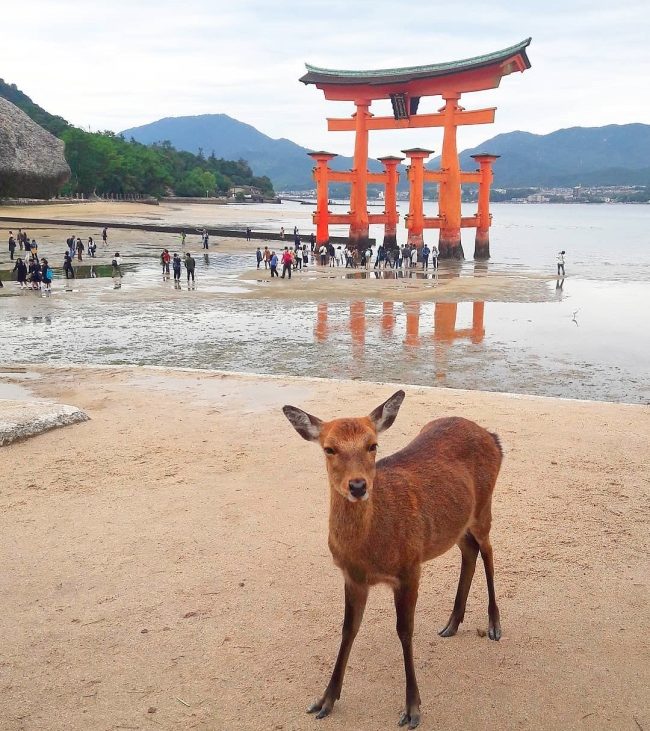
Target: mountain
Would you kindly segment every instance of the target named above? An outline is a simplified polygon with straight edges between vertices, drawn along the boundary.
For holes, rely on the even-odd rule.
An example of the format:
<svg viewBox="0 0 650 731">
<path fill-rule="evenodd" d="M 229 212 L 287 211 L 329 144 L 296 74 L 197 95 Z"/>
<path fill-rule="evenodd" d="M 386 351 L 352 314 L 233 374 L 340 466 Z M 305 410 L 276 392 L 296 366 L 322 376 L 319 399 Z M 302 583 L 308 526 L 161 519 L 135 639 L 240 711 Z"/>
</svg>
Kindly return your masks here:
<svg viewBox="0 0 650 731">
<path fill-rule="evenodd" d="M 124 130 L 121 134 L 144 144 L 168 141 L 177 149 L 184 150 L 197 154 L 200 149 L 207 156 L 213 152 L 217 158 L 242 159 L 247 160 L 256 175 L 270 177 L 276 190 L 301 190 L 315 188 L 312 176 L 313 160 L 307 156 L 309 150 L 287 139 L 274 139 L 262 133 L 252 126 L 232 118 L 225 114 L 207 114 L 196 116 L 168 117 L 149 124 Z M 352 167 L 352 157 L 338 157 L 330 163 L 333 169 L 346 170 Z M 371 160 L 368 168 L 374 172 L 380 172 L 383 168 L 377 161 Z"/>
<path fill-rule="evenodd" d="M 571 187 L 581 185 L 650 185 L 650 124 L 626 124 L 590 128 L 578 127 L 563 129 L 544 135 L 539 135 L 521 131 L 497 135 L 474 148 L 463 151 L 460 156 L 461 169 L 472 170 L 477 167 L 470 155 L 482 152 L 502 155 L 494 164 L 494 187 Z M 437 168 L 441 159 L 435 158 L 426 167 Z"/>
<path fill-rule="evenodd" d="M 625 124 L 591 128 L 575 127 L 540 135 L 519 131 L 497 135 L 474 148 L 463 151 L 460 156 L 462 169 L 471 171 L 477 167 L 470 154 L 485 152 L 501 155 L 494 165 L 496 187 L 524 187 L 594 185 L 650 185 L 650 124 Z M 174 147 L 196 153 L 201 149 L 206 156 L 213 151 L 217 157 L 247 160 L 256 175 L 268 175 L 276 189 L 309 189 L 314 187 L 311 172 L 313 163 L 307 155 L 308 150 L 286 139 L 273 139 L 247 124 L 238 121 L 224 114 L 165 118 L 147 125 L 124 130 L 123 134 L 145 144 L 169 140 Z M 332 161 L 332 168 L 339 170 L 351 169 L 352 158 L 339 157 Z M 368 167 L 373 171 L 381 171 L 381 165 L 372 159 Z M 438 157 L 426 166 L 435 169 L 441 164 Z M 405 176 L 401 175 L 400 188 L 405 188 Z"/>
</svg>

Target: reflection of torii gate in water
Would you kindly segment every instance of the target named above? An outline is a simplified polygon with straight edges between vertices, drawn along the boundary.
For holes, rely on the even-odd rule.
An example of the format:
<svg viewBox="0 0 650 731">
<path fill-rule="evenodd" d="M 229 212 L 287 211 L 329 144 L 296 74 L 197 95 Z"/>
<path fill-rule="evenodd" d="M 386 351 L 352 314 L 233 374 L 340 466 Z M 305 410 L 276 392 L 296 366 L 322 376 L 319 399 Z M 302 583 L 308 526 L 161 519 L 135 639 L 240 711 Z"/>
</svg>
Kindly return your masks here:
<svg viewBox="0 0 650 731">
<path fill-rule="evenodd" d="M 458 303 L 436 302 L 434 312 L 434 327 L 432 338 L 434 342 L 450 343 L 457 339 L 469 338 L 473 344 L 482 342 L 485 334 L 484 321 L 484 302 L 472 302 L 472 328 L 456 329 Z M 348 326 L 351 336 L 353 349 L 362 352 L 365 346 L 365 339 L 368 326 L 365 309 L 365 302 L 361 301 L 350 301 Z M 406 314 L 406 328 L 404 345 L 413 346 L 420 346 L 423 340 L 419 333 L 421 309 L 421 302 L 404 302 Z M 328 302 L 322 302 L 317 305 L 317 313 L 314 331 L 317 342 L 325 342 L 328 338 L 331 330 L 328 320 Z M 383 302 L 380 327 L 383 334 L 393 335 L 395 323 L 394 301 Z"/>
<path fill-rule="evenodd" d="M 397 220 L 396 193 L 398 177 L 397 165 L 404 158 L 390 157 L 379 158 L 385 170 L 381 173 L 369 173 L 368 168 L 368 131 L 431 127 L 444 127 L 440 170 L 424 170 L 424 161 L 433 151 L 417 148 L 402 151 L 409 157 L 410 210 L 406 222 L 411 245 L 422 246 L 424 228 L 439 228 L 439 251 L 442 258 L 462 258 L 461 227 L 476 227 L 475 258 L 489 259 L 489 191 L 492 178 L 492 164 L 498 156 L 485 154 L 473 156 L 480 166 L 477 172 L 462 172 L 459 165 L 456 132 L 459 125 L 493 123 L 496 108 L 465 110 L 459 102 L 462 93 L 497 88 L 503 76 L 530 68 L 526 50 L 531 38 L 501 51 L 459 61 L 423 66 L 372 71 L 340 71 L 307 66 L 307 73 L 299 80 L 323 90 L 326 99 L 354 102 L 356 110 L 351 119 L 328 119 L 329 131 L 355 131 L 353 170 L 344 172 L 332 171 L 327 164 L 336 155 L 323 151 L 309 153 L 315 161 L 314 176 L 317 184 L 316 239 L 319 244 L 329 242 L 329 224 L 350 224 L 350 244 L 362 249 L 367 245 L 370 223 L 385 224 L 384 245 L 395 246 Z M 348 214 L 334 215 L 328 211 L 329 181 L 350 183 L 350 210 Z M 479 183 L 479 202 L 477 215 L 468 217 L 461 216 L 461 187 L 462 183 Z M 434 182 L 439 184 L 439 216 L 424 217 L 422 203 L 424 182 Z M 371 182 L 385 185 L 385 210 L 383 214 L 369 215 L 367 203 L 367 186 Z M 445 105 L 436 113 L 417 114 L 422 96 L 442 96 Z M 391 99 L 393 117 L 375 117 L 369 112 L 372 100 Z"/>
</svg>

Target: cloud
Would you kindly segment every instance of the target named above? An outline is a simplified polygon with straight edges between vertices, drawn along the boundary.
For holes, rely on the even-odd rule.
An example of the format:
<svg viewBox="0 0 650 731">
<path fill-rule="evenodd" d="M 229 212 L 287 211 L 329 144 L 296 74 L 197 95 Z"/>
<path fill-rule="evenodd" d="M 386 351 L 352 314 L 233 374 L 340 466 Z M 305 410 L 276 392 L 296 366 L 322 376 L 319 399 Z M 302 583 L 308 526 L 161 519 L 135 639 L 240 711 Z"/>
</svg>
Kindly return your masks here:
<svg viewBox="0 0 650 731">
<path fill-rule="evenodd" d="M 3 28 L 13 29 L 3 36 L 1 72 L 6 81 L 15 83 L 43 107 L 85 128 L 119 130 L 168 116 L 204 113 L 226 113 L 274 137 L 287 137 L 307 147 L 328 149 L 345 155 L 351 152 L 352 134 L 327 132 L 325 117 L 350 115 L 351 105 L 327 102 L 318 90 L 298 83 L 306 62 L 337 68 L 379 68 L 420 64 L 467 57 L 509 46 L 531 34 L 531 70 L 504 78 L 499 89 L 463 97 L 465 107 L 498 106 L 496 124 L 462 129 L 459 133 L 460 147 L 472 146 L 498 133 L 518 128 L 541 133 L 566 126 L 650 121 L 650 102 L 645 91 L 650 72 L 647 38 L 650 30 L 646 2 L 622 0 L 614 4 L 603 0 L 514 4 L 505 0 L 493 0 L 487 13 L 484 0 L 447 1 L 413 0 L 398 5 L 392 0 L 286 0 L 274 4 L 263 0 L 216 1 L 200 0 L 114 0 L 110 3 L 73 0 L 23 0 L 3 8 Z M 372 154 L 394 153 L 415 143 L 439 149 L 439 129 L 372 134 Z M 423 101 L 435 108 L 440 100 Z"/>
</svg>

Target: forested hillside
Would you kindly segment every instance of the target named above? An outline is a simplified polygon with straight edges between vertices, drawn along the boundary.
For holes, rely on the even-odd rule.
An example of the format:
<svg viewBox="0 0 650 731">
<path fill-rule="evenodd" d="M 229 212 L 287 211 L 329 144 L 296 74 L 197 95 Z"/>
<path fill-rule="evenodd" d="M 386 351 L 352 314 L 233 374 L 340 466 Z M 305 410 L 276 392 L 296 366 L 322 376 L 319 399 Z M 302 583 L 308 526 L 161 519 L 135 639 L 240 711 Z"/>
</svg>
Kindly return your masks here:
<svg viewBox="0 0 650 731">
<path fill-rule="evenodd" d="M 72 172 L 71 179 L 62 190 L 62 194 L 117 195 L 140 194 L 158 196 L 171 192 L 181 196 L 200 196 L 222 194 L 234 186 L 250 186 L 258 188 L 266 195 L 273 195 L 273 185 L 267 176 L 256 177 L 245 160 L 230 160 L 182 151 L 177 151 L 168 143 L 145 145 L 107 131 L 91 133 L 70 125 L 64 118 L 49 114 L 14 85 L 7 84 L 0 78 L 0 95 L 21 109 L 40 125 L 65 142 L 65 155 Z"/>
</svg>

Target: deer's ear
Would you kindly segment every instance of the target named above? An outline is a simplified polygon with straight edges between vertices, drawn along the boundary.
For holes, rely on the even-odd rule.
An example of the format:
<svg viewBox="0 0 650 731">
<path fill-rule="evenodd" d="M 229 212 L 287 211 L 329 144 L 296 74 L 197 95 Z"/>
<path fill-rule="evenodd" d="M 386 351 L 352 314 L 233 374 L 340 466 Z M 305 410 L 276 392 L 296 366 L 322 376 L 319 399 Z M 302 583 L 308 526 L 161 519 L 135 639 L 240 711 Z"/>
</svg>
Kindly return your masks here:
<svg viewBox="0 0 650 731">
<path fill-rule="evenodd" d="M 389 428 L 394 422 L 405 397 L 405 392 L 402 389 L 394 394 L 382 404 L 374 410 L 368 417 L 373 421 L 377 433 L 382 432 Z"/>
<path fill-rule="evenodd" d="M 323 422 L 316 417 L 294 406 L 285 405 L 282 410 L 284 414 L 299 434 L 307 441 L 317 441 L 320 434 Z"/>
</svg>

